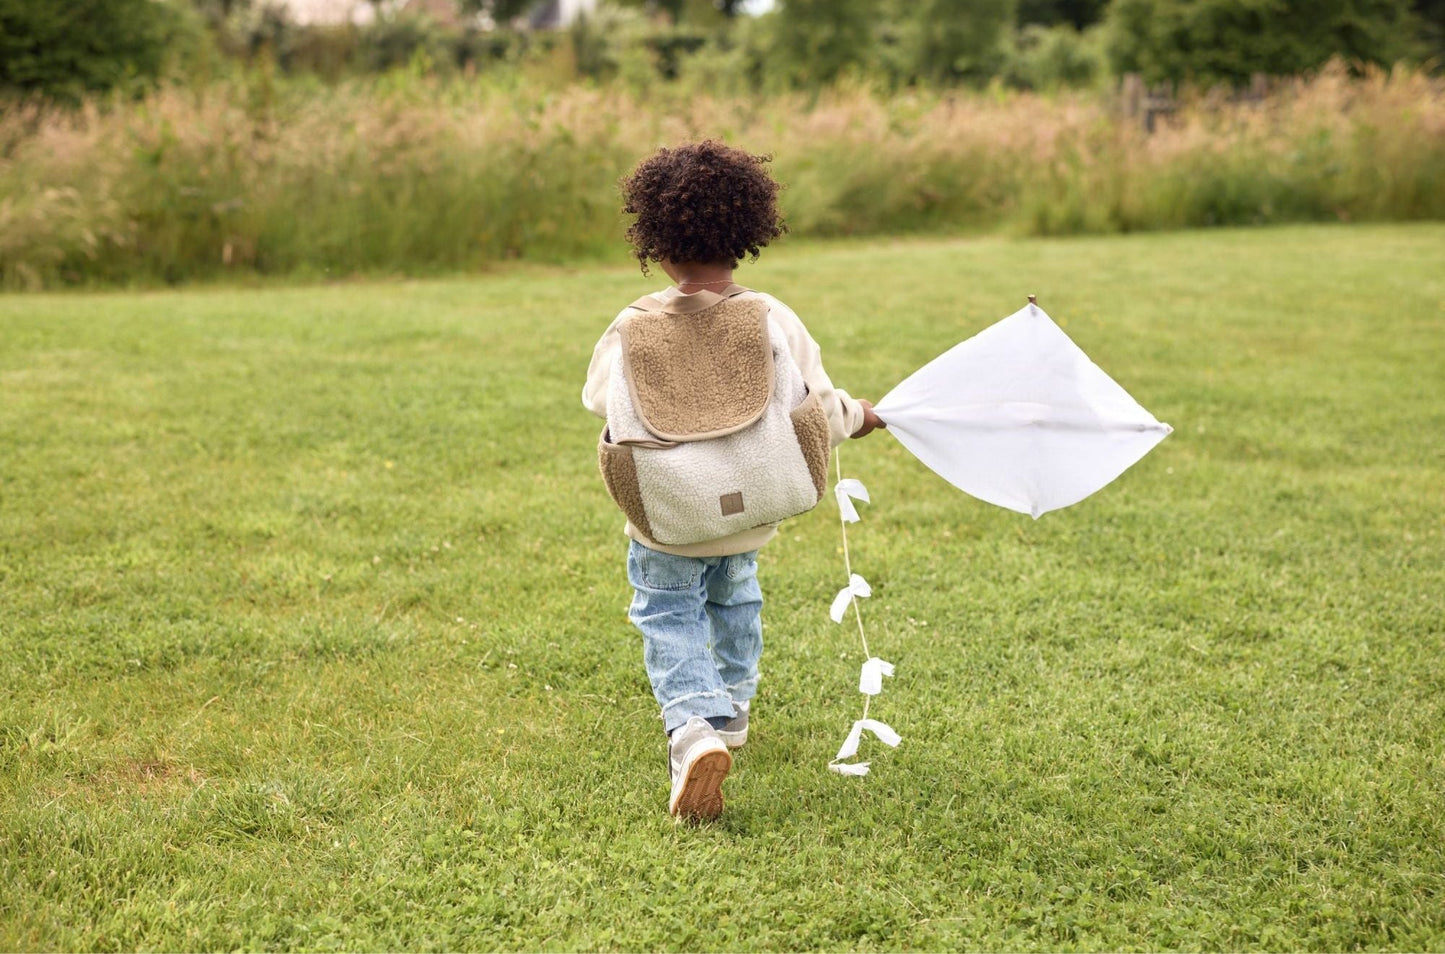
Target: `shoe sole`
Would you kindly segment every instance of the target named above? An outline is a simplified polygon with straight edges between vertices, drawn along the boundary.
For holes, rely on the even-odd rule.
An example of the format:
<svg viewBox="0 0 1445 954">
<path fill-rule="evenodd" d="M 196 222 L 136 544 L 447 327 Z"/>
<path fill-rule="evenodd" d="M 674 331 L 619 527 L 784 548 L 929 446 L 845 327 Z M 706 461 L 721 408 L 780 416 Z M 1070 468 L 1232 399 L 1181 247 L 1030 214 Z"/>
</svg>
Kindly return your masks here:
<svg viewBox="0 0 1445 954">
<path fill-rule="evenodd" d="M 706 752 L 698 757 L 689 767 L 681 789 L 672 808 L 672 814 L 680 818 L 692 820 L 713 820 L 721 814 L 723 809 L 722 785 L 731 768 L 732 757 L 725 749 Z"/>
</svg>

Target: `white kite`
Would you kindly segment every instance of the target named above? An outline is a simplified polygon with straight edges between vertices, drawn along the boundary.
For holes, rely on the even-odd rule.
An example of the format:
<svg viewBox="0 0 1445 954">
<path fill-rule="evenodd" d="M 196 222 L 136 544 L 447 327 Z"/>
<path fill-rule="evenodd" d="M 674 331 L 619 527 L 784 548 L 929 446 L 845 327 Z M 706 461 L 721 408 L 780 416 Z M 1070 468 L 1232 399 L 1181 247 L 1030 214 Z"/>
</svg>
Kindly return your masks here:
<svg viewBox="0 0 1445 954">
<path fill-rule="evenodd" d="M 956 487 L 984 501 L 1038 518 L 1041 514 L 1076 503 L 1111 482 L 1173 430 L 1157 420 L 1084 354 L 1032 300 L 1027 306 L 941 355 L 890 391 L 874 408 L 889 430 L 910 452 Z"/>
<path fill-rule="evenodd" d="M 889 392 L 873 409 L 892 435 L 925 464 L 955 486 L 978 499 L 1033 516 L 1074 504 L 1107 485 L 1173 431 L 1156 419 L 1084 354 L 1031 298 L 1027 306 L 939 356 Z M 898 746 L 901 737 L 888 726 L 867 716 L 870 699 L 881 692 L 883 675 L 893 675 L 894 665 L 870 655 L 857 598 L 871 596 L 871 588 L 850 566 L 846 524 L 860 519 L 852 499 L 869 500 L 867 489 L 857 480 L 842 480 L 840 464 L 836 491 L 843 528 L 844 560 L 850 582 L 835 598 L 829 615 L 840 623 L 850 603 L 854 608 L 865 658 L 859 689 L 865 694 L 863 719 L 857 720 L 829 768 L 842 775 L 866 775 L 869 763 L 843 763 L 856 754 L 864 729 L 889 746 Z"/>
</svg>

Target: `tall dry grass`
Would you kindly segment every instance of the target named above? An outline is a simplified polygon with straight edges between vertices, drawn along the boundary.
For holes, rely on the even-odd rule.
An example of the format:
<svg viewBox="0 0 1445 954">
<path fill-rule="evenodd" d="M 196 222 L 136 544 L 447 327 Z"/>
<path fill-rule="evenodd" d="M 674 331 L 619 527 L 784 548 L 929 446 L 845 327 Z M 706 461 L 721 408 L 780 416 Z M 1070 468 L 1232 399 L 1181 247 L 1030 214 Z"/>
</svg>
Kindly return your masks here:
<svg viewBox="0 0 1445 954">
<path fill-rule="evenodd" d="M 271 85 L 263 80 L 162 91 L 137 104 L 89 104 L 77 113 L 28 104 L 0 115 L 0 282 L 9 287 L 189 280 L 231 272 L 310 274 L 461 269 L 509 258 L 564 260 L 620 254 L 616 179 L 655 146 L 711 135 L 774 156 L 793 232 L 821 236 L 1006 228 L 1042 234 L 1309 220 L 1445 218 L 1445 84 L 1415 71 L 1375 72 L 1357 78 L 1333 67 L 1251 105 L 1193 97 L 1151 136 L 1102 97 L 924 93 L 884 98 L 863 89 L 837 89 L 814 99 L 786 96 L 762 99 L 577 87 L 561 90 L 407 77 L 333 88 Z"/>
</svg>

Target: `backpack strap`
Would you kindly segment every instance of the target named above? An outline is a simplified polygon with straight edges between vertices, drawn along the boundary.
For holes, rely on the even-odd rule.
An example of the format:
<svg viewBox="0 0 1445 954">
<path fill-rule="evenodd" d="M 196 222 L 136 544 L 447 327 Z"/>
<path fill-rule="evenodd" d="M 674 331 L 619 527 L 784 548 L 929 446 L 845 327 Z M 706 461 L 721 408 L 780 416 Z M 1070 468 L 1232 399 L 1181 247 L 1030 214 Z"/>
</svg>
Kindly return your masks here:
<svg viewBox="0 0 1445 954">
<path fill-rule="evenodd" d="M 734 283 L 720 292 L 704 291 L 665 298 L 656 294 L 642 296 L 627 307 L 642 311 L 657 311 L 673 314 L 691 314 L 703 311 L 723 301 L 752 290 L 746 287 Z"/>
<path fill-rule="evenodd" d="M 638 299 L 627 306 L 628 308 L 643 311 L 662 311 L 664 303 L 660 297 L 654 294 L 649 294 Z"/>
</svg>

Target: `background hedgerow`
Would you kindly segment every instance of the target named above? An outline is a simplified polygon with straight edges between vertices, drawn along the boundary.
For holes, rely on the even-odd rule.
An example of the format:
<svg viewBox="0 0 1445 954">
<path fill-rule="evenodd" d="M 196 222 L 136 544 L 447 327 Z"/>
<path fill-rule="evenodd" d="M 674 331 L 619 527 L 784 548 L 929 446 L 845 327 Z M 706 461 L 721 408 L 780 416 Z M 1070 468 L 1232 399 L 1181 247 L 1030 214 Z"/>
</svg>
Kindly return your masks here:
<svg viewBox="0 0 1445 954">
<path fill-rule="evenodd" d="M 827 236 L 992 230 L 1054 234 L 1318 220 L 1405 220 L 1445 218 L 1445 82 L 1407 69 L 1354 76 L 1338 66 L 1284 86 L 1260 103 L 1193 95 L 1149 136 L 1108 97 L 1089 94 L 918 92 L 886 96 L 848 84 L 817 95 L 697 96 L 661 87 L 637 96 L 622 86 L 553 88 L 516 81 L 444 80 L 404 72 L 326 88 L 253 74 L 246 80 L 160 90 L 137 102 L 90 102 L 78 112 L 31 103 L 0 115 L 0 282 L 11 288 L 70 284 L 175 282 L 228 274 L 348 275 L 359 272 L 421 273 L 473 268 L 508 259 L 555 261 L 621 256 L 618 178 L 654 146 L 710 136 L 774 157 L 785 213 L 796 236 Z"/>
</svg>

